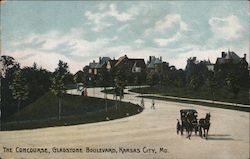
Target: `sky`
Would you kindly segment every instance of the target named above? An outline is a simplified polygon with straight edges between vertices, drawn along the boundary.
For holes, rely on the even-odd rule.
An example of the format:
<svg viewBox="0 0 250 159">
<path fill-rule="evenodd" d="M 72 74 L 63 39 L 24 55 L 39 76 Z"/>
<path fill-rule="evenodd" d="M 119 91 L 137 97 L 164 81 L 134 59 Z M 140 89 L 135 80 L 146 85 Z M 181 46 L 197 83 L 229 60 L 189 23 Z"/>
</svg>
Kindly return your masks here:
<svg viewBox="0 0 250 159">
<path fill-rule="evenodd" d="M 121 56 L 126 55 L 130 58 L 144 58 L 146 63 L 150 56 L 162 56 L 162 59 L 179 68 L 185 68 L 187 58 L 196 56 L 198 60 L 209 60 L 214 64 L 217 57 L 221 57 L 221 52 L 230 50 L 236 52 L 241 58 L 247 53 L 247 60 L 249 63 L 249 2 L 247 1 L 5 1 L 1 6 L 1 54 L 14 57 L 23 66 L 31 66 L 34 62 L 46 69 L 53 71 L 57 66 L 59 60 L 67 62 L 72 73 L 77 72 L 94 60 L 98 61 L 99 57 L 107 56 L 113 59 Z"/>
</svg>

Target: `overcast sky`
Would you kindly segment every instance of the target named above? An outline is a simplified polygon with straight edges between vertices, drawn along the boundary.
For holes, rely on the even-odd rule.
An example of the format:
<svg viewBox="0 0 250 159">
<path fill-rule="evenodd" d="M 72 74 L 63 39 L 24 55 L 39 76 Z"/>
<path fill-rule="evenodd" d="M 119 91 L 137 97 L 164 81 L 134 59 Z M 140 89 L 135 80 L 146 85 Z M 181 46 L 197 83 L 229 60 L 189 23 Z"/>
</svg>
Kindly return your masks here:
<svg viewBox="0 0 250 159">
<path fill-rule="evenodd" d="M 124 2 L 120 1 L 78 1 L 68 2 L 64 1 L 40 2 L 25 1 L 21 2 L 16 1 L 1 3 L 1 24 L 2 54 L 12 56 L 23 66 L 30 66 L 35 62 L 40 66 L 53 72 L 59 60 L 59 59 L 68 63 L 72 74 L 81 69 L 86 65 L 93 60 L 97 61 L 99 57 L 107 56 L 117 58 L 125 54 L 129 57 L 145 58 L 145 62 L 150 55 L 158 56 L 162 56 L 163 60 L 168 62 L 178 68 L 185 68 L 187 57 L 196 56 L 198 60 L 209 59 L 213 62 L 220 56 L 222 51 L 234 51 L 242 57 L 246 53 L 249 60 L 249 1 L 243 1 L 155 1 L 135 1 L 137 2 L 128 1 Z"/>
</svg>

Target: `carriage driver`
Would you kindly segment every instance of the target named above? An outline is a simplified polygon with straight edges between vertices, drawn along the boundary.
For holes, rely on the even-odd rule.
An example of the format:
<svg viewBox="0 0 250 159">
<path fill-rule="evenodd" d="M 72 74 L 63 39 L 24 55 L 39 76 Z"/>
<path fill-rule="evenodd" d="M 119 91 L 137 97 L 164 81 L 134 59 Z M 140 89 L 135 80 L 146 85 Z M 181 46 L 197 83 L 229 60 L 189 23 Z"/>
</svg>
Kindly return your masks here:
<svg viewBox="0 0 250 159">
<path fill-rule="evenodd" d="M 189 123 L 196 123 L 197 121 L 197 114 L 196 114 L 193 112 L 188 112 L 186 116 L 187 119 Z"/>
</svg>

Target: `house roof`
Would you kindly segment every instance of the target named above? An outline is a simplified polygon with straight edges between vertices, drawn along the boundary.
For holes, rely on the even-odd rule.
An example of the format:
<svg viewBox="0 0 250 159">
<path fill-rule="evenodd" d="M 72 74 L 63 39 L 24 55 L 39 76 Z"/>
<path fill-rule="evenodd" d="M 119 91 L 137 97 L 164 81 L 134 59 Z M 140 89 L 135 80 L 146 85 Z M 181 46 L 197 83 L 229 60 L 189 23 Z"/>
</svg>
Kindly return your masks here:
<svg viewBox="0 0 250 159">
<path fill-rule="evenodd" d="M 241 59 L 236 53 L 232 51 L 227 51 L 229 52 L 224 54 L 226 54 L 225 57 L 217 58 L 217 63 L 220 64 L 224 64 L 225 62 L 225 60 L 229 60 L 232 61 L 233 64 L 236 64 L 240 62 L 241 60 Z"/>
<path fill-rule="evenodd" d="M 115 65 L 115 67 L 119 65 L 124 59 L 128 59 L 129 58 L 125 55 L 120 57 Z"/>
<path fill-rule="evenodd" d="M 154 62 L 154 64 L 161 64 L 163 62 L 158 58 L 156 58 Z"/>
<path fill-rule="evenodd" d="M 154 63 L 152 62 L 148 64 L 147 67 L 148 68 L 155 68 Z"/>
<path fill-rule="evenodd" d="M 115 67 L 122 67 L 124 63 L 125 65 L 126 63 L 126 67 L 131 68 L 136 65 L 137 67 L 146 68 L 146 65 L 144 59 L 136 59 L 128 58 L 125 54 L 125 56 L 120 57 L 117 62 L 116 61 Z"/>
<path fill-rule="evenodd" d="M 112 68 L 113 66 L 114 68 L 115 64 L 119 61 L 117 60 L 109 60 L 109 62 Z"/>
<path fill-rule="evenodd" d="M 155 68 L 155 64 L 161 64 L 162 62 L 163 61 L 159 58 L 155 58 L 157 57 L 153 56 L 152 55 L 151 60 L 147 65 L 147 68 Z"/>
<path fill-rule="evenodd" d="M 103 64 L 109 61 L 110 60 L 112 60 L 108 57 L 102 57 L 101 60 L 101 64 Z"/>
<path fill-rule="evenodd" d="M 111 59 L 108 57 L 102 57 L 98 63 L 94 62 L 93 63 L 89 63 L 89 67 L 92 68 L 98 68 L 96 69 L 101 68 L 102 68 L 104 64 L 105 64 Z"/>
<path fill-rule="evenodd" d="M 129 59 L 129 62 L 130 60 L 133 64 L 134 65 L 137 67 L 144 67 L 145 69 L 146 65 L 144 59 Z"/>
<path fill-rule="evenodd" d="M 89 63 L 89 67 L 91 68 L 95 68 L 98 63 L 92 62 L 94 63 Z"/>
</svg>

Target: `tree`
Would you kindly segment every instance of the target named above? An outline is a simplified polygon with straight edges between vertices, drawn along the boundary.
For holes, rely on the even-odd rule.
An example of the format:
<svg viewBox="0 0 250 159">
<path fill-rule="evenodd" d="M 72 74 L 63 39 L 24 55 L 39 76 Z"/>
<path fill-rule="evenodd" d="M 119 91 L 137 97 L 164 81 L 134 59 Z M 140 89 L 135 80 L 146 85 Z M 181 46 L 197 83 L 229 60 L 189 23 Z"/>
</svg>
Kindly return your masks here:
<svg viewBox="0 0 250 159">
<path fill-rule="evenodd" d="M 107 92 L 106 88 L 109 84 L 110 77 L 107 71 L 105 70 L 106 71 L 102 71 L 101 76 L 102 86 L 103 84 L 104 90 L 104 91 L 105 106 L 107 107 L 105 107 L 106 113 L 108 108 L 107 101 Z"/>
<path fill-rule="evenodd" d="M 190 80 L 189 84 L 189 88 L 190 87 L 195 90 L 198 89 L 199 85 L 199 81 L 198 77 L 199 76 L 193 75 Z"/>
<path fill-rule="evenodd" d="M 217 86 L 217 82 L 215 76 L 213 72 L 209 72 L 207 81 L 207 85 L 208 85 L 212 98 L 213 102 L 214 100 L 214 90 L 215 90 Z"/>
<path fill-rule="evenodd" d="M 10 88 L 12 91 L 13 98 L 17 100 L 18 103 L 17 108 L 18 106 L 18 111 L 19 113 L 21 101 L 23 101 L 27 99 L 28 97 L 28 87 L 26 81 L 26 79 L 22 76 L 21 71 L 22 70 L 19 70 L 15 72 L 15 75 L 13 81 L 11 86 L 10 84 Z"/>
<path fill-rule="evenodd" d="M 153 72 L 148 73 L 146 79 L 147 77 L 147 81 L 150 86 L 153 86 L 159 83 L 159 75 L 155 72 L 151 71 Z"/>
<path fill-rule="evenodd" d="M 65 84 L 69 84 L 74 83 L 74 77 L 69 71 L 69 67 L 67 63 L 60 60 L 59 61 L 58 66 L 55 71 L 54 74 L 60 74 L 58 75 L 63 76 L 63 83 Z"/>
<path fill-rule="evenodd" d="M 34 63 L 35 64 L 31 67 L 25 67 L 22 69 L 22 73 L 28 82 L 29 94 L 29 99 L 25 101 L 25 105 L 27 105 L 33 102 L 43 95 L 47 92 L 48 92 L 51 85 L 51 80 L 50 82 L 51 77 L 51 73 L 44 69 L 40 68 Z"/>
<path fill-rule="evenodd" d="M 237 98 L 237 96 L 240 90 L 239 82 L 237 81 L 240 81 L 236 78 L 238 77 L 232 74 L 229 74 L 226 79 L 226 83 L 228 87 L 229 90 L 233 92 L 231 93 L 233 93 L 235 98 Z"/>
<path fill-rule="evenodd" d="M 68 77 L 72 78 L 71 81 L 72 79 L 71 83 L 73 83 L 73 74 L 71 77 L 70 71 L 69 73 L 69 68 L 68 64 L 60 60 L 59 61 L 58 66 L 55 70 L 54 75 L 51 79 L 52 84 L 50 89 L 55 96 L 57 96 L 58 100 L 58 118 L 60 121 L 61 117 L 61 108 L 63 95 L 66 93 L 66 89 L 65 84 L 70 81 L 67 80 L 69 80 Z"/>
<path fill-rule="evenodd" d="M 51 88 L 52 93 L 56 96 L 57 96 L 58 100 L 58 118 L 60 121 L 61 117 L 61 103 L 63 95 L 66 93 L 66 89 L 63 82 L 63 76 L 62 76 L 58 73 L 53 77 L 51 79 L 52 84 L 50 90 Z"/>
<path fill-rule="evenodd" d="M 79 83 L 86 83 L 84 76 L 84 72 L 82 71 L 78 71 L 74 76 L 74 82 Z"/>
<path fill-rule="evenodd" d="M 19 69 L 19 64 L 16 62 L 14 58 L 10 56 L 4 56 L 6 55 L 0 57 L 2 58 L 0 60 L 1 64 L 1 77 L 5 77 L 9 70 L 14 67 L 18 67 Z"/>
<path fill-rule="evenodd" d="M 1 104 L 0 110 L 1 108 L 1 115 L 2 119 L 6 118 L 11 115 L 15 113 L 17 111 L 16 106 L 16 101 L 12 96 L 12 91 L 10 88 L 10 86 L 13 81 L 15 72 L 20 69 L 20 66 L 18 62 L 16 62 L 14 58 L 9 56 L 1 56 L 0 62 L 1 66 L 0 69 L 1 67 L 0 73 L 1 71 L 1 85 L 0 89 L 1 89 L 0 93 L 1 99 L 0 106 Z M 3 92 L 5 93 L 2 93 Z"/>
</svg>

